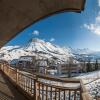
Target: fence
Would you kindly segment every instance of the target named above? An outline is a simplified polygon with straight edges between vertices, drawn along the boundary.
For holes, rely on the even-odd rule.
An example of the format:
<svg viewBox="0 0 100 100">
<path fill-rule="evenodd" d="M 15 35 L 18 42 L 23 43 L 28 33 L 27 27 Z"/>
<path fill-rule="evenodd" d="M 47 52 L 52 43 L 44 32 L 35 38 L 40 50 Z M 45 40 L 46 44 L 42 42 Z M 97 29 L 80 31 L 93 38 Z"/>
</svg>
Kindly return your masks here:
<svg viewBox="0 0 100 100">
<path fill-rule="evenodd" d="M 0 63 L 0 68 L 1 70 L 10 80 L 11 81 L 19 87 L 26 93 L 31 97 L 35 99 L 33 100 L 92 100 L 92 99 L 86 90 L 81 80 L 77 79 L 63 79 L 49 76 L 45 76 L 41 74 L 40 76 L 40 74 L 36 74 L 32 75 L 28 73 L 26 74 L 25 74 L 22 72 L 21 72 L 17 69 L 11 67 L 6 63 L 5 62 L 3 63 L 4 62 Z"/>
</svg>

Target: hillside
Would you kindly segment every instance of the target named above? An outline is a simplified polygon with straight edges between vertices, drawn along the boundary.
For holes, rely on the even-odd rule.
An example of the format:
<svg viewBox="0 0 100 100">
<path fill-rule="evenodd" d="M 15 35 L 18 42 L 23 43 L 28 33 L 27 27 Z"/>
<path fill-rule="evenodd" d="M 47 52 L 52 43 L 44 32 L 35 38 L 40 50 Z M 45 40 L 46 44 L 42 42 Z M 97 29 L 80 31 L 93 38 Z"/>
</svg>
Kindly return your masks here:
<svg viewBox="0 0 100 100">
<path fill-rule="evenodd" d="M 71 49 L 63 48 L 62 48 L 56 45 L 51 44 L 53 43 L 43 41 L 43 40 L 38 39 L 34 38 L 35 39 L 30 40 L 28 43 L 23 46 L 3 46 L 5 47 L 1 48 L 0 53 L 0 59 L 4 59 L 5 60 L 10 61 L 14 59 L 19 59 L 20 56 L 28 56 L 26 55 L 31 56 L 36 56 L 40 58 L 46 58 L 50 59 L 53 58 L 58 59 L 58 61 L 64 62 L 68 60 L 68 58 L 73 56 L 73 55 L 70 50 Z"/>
</svg>

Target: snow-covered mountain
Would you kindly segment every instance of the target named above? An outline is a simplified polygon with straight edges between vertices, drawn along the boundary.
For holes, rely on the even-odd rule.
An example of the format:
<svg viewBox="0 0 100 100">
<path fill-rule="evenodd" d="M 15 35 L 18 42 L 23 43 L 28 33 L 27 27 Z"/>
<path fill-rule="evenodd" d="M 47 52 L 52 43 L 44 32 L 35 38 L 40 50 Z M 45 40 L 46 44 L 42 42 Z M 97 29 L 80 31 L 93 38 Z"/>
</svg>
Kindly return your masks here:
<svg viewBox="0 0 100 100">
<path fill-rule="evenodd" d="M 85 49 L 71 49 L 72 53 L 76 58 L 78 61 L 86 61 L 91 60 L 92 61 L 96 61 L 96 59 L 100 59 L 100 51 L 94 51 L 87 48 L 83 48 Z"/>
<path fill-rule="evenodd" d="M 49 42 L 46 42 L 43 40 L 35 38 L 34 38 L 32 39 L 31 39 L 28 43 L 23 46 L 3 46 L 5 47 L 1 48 L 0 53 L 0 59 L 4 59 L 5 60 L 10 61 L 14 59 L 19 59 L 21 55 L 22 56 L 35 56 L 41 58 L 47 58 L 49 59 L 54 58 L 62 62 L 68 61 L 69 57 L 73 57 L 75 61 L 78 60 L 78 61 L 83 60 L 88 61 L 88 59 L 91 59 L 92 61 L 94 60 L 95 62 L 95 59 L 100 59 L 100 52 L 96 52 L 88 49 L 89 48 L 81 49 L 73 49 L 69 47 L 67 48 L 58 46 L 53 44 Z"/>
<path fill-rule="evenodd" d="M 69 57 L 73 56 L 73 55 L 70 50 L 68 47 L 68 49 L 66 48 L 62 48 L 56 45 L 51 44 L 53 43 L 47 42 L 46 42 L 42 40 L 35 38 L 31 40 L 25 45 L 23 46 L 3 46 L 5 47 L 1 48 L 0 53 L 0 59 L 4 59 L 5 60 L 10 61 L 14 59 L 19 59 L 20 56 L 28 56 L 26 55 L 30 56 L 34 56 L 34 55 L 39 57 L 48 58 L 55 58 L 59 60 L 60 61 L 67 61 Z"/>
<path fill-rule="evenodd" d="M 75 54 L 80 54 L 78 55 L 85 54 L 83 55 L 93 53 L 94 51 L 87 48 L 81 49 L 76 48 L 78 49 L 72 49 L 71 47 L 72 52 Z"/>
</svg>

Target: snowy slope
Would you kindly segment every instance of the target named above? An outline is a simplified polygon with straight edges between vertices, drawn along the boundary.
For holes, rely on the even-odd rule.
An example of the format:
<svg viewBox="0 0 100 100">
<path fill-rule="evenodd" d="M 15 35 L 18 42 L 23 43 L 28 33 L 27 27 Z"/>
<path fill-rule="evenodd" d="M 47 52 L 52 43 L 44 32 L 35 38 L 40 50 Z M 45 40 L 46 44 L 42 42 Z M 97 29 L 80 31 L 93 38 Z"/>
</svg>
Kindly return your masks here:
<svg viewBox="0 0 100 100">
<path fill-rule="evenodd" d="M 87 48 L 81 49 L 76 48 L 78 49 L 72 49 L 71 47 L 72 52 L 76 54 L 81 54 L 79 55 L 84 54 L 89 54 L 95 52 Z"/>
<path fill-rule="evenodd" d="M 95 62 L 97 60 L 95 59 L 100 59 L 100 51 L 94 51 L 87 48 L 81 49 L 72 49 L 71 47 L 71 50 L 73 54 L 74 56 L 75 54 L 76 59 L 79 61 L 88 61 L 89 60 Z"/>
<path fill-rule="evenodd" d="M 85 73 L 81 75 L 80 75 L 77 77 L 74 78 L 82 79 L 85 86 L 88 91 L 92 96 L 94 98 L 97 96 L 99 96 L 100 98 L 100 71 L 95 71 L 93 72 Z M 96 99 L 94 99 L 94 100 L 95 100 Z"/>
<path fill-rule="evenodd" d="M 0 54 L 0 59 L 4 59 L 5 60 L 10 61 L 14 59 L 18 59 L 20 56 L 24 56 L 28 55 L 33 56 L 35 55 L 36 56 L 47 58 L 51 58 L 51 57 L 59 59 L 61 61 L 67 61 L 70 56 L 74 56 L 73 55 L 70 50 L 66 48 L 62 48 L 58 46 L 54 45 L 49 42 L 46 42 L 42 40 L 35 38 L 31 40 L 25 45 L 20 47 L 21 46 L 6 46 L 2 48 L 1 47 Z"/>
</svg>

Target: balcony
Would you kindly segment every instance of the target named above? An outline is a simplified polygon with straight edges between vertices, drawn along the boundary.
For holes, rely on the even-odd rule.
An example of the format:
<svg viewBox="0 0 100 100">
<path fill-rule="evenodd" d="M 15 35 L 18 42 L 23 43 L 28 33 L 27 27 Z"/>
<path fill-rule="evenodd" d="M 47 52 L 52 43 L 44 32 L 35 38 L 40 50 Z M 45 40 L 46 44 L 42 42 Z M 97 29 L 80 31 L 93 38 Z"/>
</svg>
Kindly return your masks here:
<svg viewBox="0 0 100 100">
<path fill-rule="evenodd" d="M 13 86 L 13 91 L 18 91 L 15 96 L 14 98 L 16 98 L 13 100 L 20 100 L 17 98 L 24 98 L 21 100 L 26 100 L 26 97 L 29 100 L 93 100 L 91 96 L 87 91 L 82 81 L 83 80 L 77 79 L 72 79 L 74 78 L 67 79 L 63 79 L 49 76 L 45 75 L 45 76 L 41 74 L 34 74 L 32 75 L 26 72 L 22 72 L 17 69 L 15 69 L 11 67 L 6 63 L 5 62 L 1 62 L 0 65 L 1 74 L 0 74 L 2 79 L 4 76 L 5 82 L 7 79 L 10 84 L 4 83 L 0 84 L 0 88 L 1 87 L 5 84 L 10 86 L 11 89 L 13 84 L 14 88 Z M 10 92 L 6 92 L 7 96 L 9 93 Z M 23 95 L 18 95 L 21 94 Z M 8 98 L 7 100 L 9 100 Z M 99 100 L 98 98 L 97 100 Z M 19 96 L 16 96 L 17 95 Z"/>
</svg>

